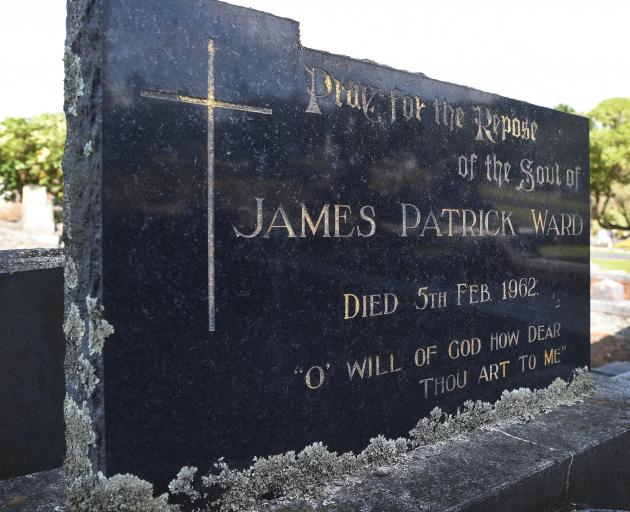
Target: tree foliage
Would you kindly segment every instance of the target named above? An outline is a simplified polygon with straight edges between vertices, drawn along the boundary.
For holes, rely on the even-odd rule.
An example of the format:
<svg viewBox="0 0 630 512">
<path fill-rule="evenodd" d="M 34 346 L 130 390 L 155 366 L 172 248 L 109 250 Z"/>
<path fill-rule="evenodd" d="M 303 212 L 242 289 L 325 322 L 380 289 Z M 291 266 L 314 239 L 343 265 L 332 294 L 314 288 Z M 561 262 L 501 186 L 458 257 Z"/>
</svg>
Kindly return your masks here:
<svg viewBox="0 0 630 512">
<path fill-rule="evenodd" d="M 593 124 L 590 134 L 590 172 L 591 194 L 591 216 L 604 228 L 630 231 L 630 191 L 628 187 L 630 183 L 630 98 L 613 98 L 602 102 L 594 109 L 590 113 Z"/>
<path fill-rule="evenodd" d="M 574 114 L 578 114 L 578 113 L 574 108 L 567 104 L 560 103 L 554 107 L 557 110 L 567 113 Z"/>
<path fill-rule="evenodd" d="M 24 185 L 33 184 L 45 186 L 54 197 L 57 204 L 61 203 L 63 195 L 63 177 L 61 164 L 63 156 L 66 132 L 65 120 L 62 114 L 43 114 L 30 118 L 8 118 L 0 122 L 0 193 L 7 193 L 10 198 L 19 199 Z"/>
</svg>

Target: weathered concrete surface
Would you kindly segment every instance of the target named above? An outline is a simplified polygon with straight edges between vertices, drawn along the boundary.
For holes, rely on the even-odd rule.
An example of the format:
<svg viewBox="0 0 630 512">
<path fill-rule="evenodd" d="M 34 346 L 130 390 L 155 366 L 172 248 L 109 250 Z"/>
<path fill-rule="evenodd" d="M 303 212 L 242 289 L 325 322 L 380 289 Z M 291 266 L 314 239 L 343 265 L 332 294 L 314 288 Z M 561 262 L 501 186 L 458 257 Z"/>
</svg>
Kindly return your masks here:
<svg viewBox="0 0 630 512">
<path fill-rule="evenodd" d="M 65 491 L 64 489 L 63 474 L 61 469 L 56 469 L 25 476 L 0 482 L 0 509 L 4 512 L 49 512 L 59 510 L 55 508 L 62 504 Z"/>
<path fill-rule="evenodd" d="M 599 367 L 592 370 L 594 373 L 610 377 L 619 378 L 628 378 L 628 375 L 630 375 L 630 361 L 615 361 Z"/>
<path fill-rule="evenodd" d="M 275 511 L 376 512 L 438 512 L 502 512 L 575 510 L 577 505 L 630 511 L 630 381 L 594 375 L 597 392 L 582 403 L 572 406 L 563 406 L 526 424 L 506 426 L 489 431 L 480 431 L 466 438 L 415 450 L 406 463 L 381 472 L 387 475 L 360 474 L 356 485 L 333 490 L 334 504 L 295 503 L 268 508 Z M 0 510 L 31 512 L 54 511 L 54 505 L 62 503 L 61 472 L 49 472 L 0 483 Z M 12 507 L 9 502 L 22 495 L 21 503 Z"/>
</svg>

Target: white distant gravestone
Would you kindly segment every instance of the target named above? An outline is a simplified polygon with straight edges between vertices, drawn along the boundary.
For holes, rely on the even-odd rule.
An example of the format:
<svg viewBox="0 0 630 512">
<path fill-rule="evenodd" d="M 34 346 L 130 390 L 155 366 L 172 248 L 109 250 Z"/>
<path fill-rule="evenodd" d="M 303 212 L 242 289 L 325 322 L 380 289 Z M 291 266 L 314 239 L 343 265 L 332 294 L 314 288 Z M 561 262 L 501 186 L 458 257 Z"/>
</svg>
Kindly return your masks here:
<svg viewBox="0 0 630 512">
<path fill-rule="evenodd" d="M 624 288 L 622 284 L 610 279 L 605 279 L 593 285 L 592 292 L 592 298 L 598 300 L 619 301 L 624 299 Z"/>
<path fill-rule="evenodd" d="M 54 234 L 55 230 L 53 207 L 52 202 L 49 198 L 45 187 L 36 185 L 26 185 L 23 187 L 22 200 L 22 221 L 21 226 L 23 231 L 31 233 L 42 234 Z"/>
</svg>

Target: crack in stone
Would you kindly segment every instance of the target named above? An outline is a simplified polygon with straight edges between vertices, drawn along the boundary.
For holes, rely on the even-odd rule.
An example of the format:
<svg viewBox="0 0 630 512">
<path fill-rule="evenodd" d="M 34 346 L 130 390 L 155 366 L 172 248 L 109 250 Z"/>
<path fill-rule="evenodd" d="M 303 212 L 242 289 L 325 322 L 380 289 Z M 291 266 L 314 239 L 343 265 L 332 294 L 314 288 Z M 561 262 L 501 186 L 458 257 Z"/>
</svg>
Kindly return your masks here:
<svg viewBox="0 0 630 512">
<path fill-rule="evenodd" d="M 569 451 L 570 457 L 571 455 L 570 459 L 565 482 L 565 498 L 568 502 L 569 500 L 569 492 L 570 482 L 571 472 L 575 456 L 574 452 Z"/>
<path fill-rule="evenodd" d="M 511 438 L 527 443 L 543 447 L 552 451 L 561 451 L 560 449 L 552 447 L 533 441 L 529 440 L 513 435 L 501 430 L 489 427 L 485 430 L 493 431 L 504 435 Z M 570 453 L 572 452 L 567 452 Z"/>
<path fill-rule="evenodd" d="M 563 453 L 567 453 L 570 457 L 565 480 L 564 492 L 565 496 L 565 500 L 569 503 L 569 494 L 570 482 L 572 467 L 574 462 L 575 454 L 571 451 L 567 450 L 563 450 L 549 446 L 533 441 L 522 438 L 508 433 L 496 428 L 488 427 L 487 430 L 496 432 L 502 434 L 506 436 L 529 444 L 537 445 L 550 450 L 551 451 L 558 451 Z M 558 510 L 565 510 L 562 508 Z"/>
</svg>

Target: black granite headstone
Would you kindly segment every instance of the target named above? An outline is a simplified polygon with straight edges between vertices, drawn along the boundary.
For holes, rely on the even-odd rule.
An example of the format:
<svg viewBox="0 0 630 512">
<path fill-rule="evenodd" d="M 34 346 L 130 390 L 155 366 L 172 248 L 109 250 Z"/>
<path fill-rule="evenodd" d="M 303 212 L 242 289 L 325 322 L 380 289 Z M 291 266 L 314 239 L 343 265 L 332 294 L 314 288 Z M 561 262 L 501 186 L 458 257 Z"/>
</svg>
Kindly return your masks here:
<svg viewBox="0 0 630 512">
<path fill-rule="evenodd" d="M 231 465 L 247 465 L 253 457 L 300 449 L 319 440 L 335 451 L 361 450 L 374 435 L 402 436 L 436 405 L 452 412 L 467 399 L 496 400 L 504 389 L 545 386 L 558 376 L 569 379 L 575 368 L 589 364 L 589 301 L 588 123 L 586 119 L 374 64 L 300 47 L 297 22 L 211 0 L 142 2 L 103 0 L 93 4 L 104 13 L 82 51 L 78 79 L 70 56 L 67 108 L 70 125 L 67 234 L 68 255 L 79 267 L 79 285 L 67 296 L 83 313 L 88 295 L 95 298 L 115 332 L 90 354 L 101 380 L 91 398 L 98 444 L 93 459 L 106 474 L 132 473 L 163 486 L 186 464 L 206 469 L 221 456 Z M 70 392 L 80 404 L 87 394 L 71 383 Z"/>
<path fill-rule="evenodd" d="M 64 384 L 63 369 L 64 352 L 63 317 L 63 259 L 60 250 L 0 250 L 0 480 L 59 467 L 62 463 L 65 448 L 63 413 Z"/>
</svg>

